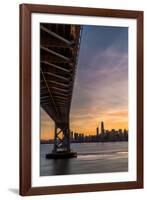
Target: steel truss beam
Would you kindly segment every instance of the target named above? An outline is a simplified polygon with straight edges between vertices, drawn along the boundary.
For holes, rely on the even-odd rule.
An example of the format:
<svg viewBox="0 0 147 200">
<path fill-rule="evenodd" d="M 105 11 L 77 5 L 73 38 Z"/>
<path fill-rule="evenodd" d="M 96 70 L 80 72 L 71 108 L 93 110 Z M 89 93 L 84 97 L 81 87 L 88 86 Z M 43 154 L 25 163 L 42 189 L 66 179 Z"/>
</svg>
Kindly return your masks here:
<svg viewBox="0 0 147 200">
<path fill-rule="evenodd" d="M 66 78 L 60 75 L 54 74 L 56 73 L 48 72 L 44 72 L 44 74 L 47 74 L 54 77 L 67 81 L 69 81 L 69 78 Z"/>
<path fill-rule="evenodd" d="M 56 38 L 69 45 L 69 46 L 73 44 L 74 43 L 66 39 L 52 31 L 42 25 L 40 26 L 42 30 Z"/>
<path fill-rule="evenodd" d="M 48 48 L 41 46 L 41 49 L 48 52 L 49 53 L 50 53 L 61 58 L 62 59 L 64 59 L 65 61 L 69 61 L 71 60 L 67 57 L 63 56 L 63 55 L 52 50 Z"/>
<path fill-rule="evenodd" d="M 71 71 L 68 69 L 66 69 L 62 67 L 49 62 L 45 61 L 41 61 L 41 63 L 42 63 L 55 68 L 60 70 L 63 71 L 70 73 Z"/>
</svg>

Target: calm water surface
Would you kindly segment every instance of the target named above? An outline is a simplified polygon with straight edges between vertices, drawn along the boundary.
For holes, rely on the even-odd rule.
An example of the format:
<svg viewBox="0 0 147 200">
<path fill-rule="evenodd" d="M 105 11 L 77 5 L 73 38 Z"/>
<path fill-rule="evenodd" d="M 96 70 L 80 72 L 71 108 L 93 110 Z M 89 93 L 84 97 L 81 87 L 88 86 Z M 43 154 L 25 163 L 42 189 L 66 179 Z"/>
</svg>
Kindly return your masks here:
<svg viewBox="0 0 147 200">
<path fill-rule="evenodd" d="M 71 144 L 71 148 L 72 150 L 77 152 L 78 154 L 77 158 L 63 159 L 59 159 L 55 160 L 51 159 L 46 159 L 45 156 L 47 153 L 51 152 L 53 148 L 53 144 L 41 144 L 40 147 L 40 175 L 43 176 L 56 175 L 77 174 L 99 173 L 116 172 L 123 172 L 128 171 L 128 142 L 109 142 L 107 143 L 79 143 Z"/>
</svg>

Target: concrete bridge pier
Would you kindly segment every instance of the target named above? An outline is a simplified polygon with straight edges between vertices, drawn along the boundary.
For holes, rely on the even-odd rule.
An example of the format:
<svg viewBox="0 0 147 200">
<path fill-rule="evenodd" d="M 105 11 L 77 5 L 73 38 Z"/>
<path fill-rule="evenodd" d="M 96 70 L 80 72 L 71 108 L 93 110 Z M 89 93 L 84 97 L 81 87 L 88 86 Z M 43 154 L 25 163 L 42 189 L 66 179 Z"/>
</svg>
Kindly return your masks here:
<svg viewBox="0 0 147 200">
<path fill-rule="evenodd" d="M 76 152 L 72 152 L 70 148 L 70 132 L 69 125 L 68 123 L 64 124 L 61 124 L 55 123 L 55 127 L 54 142 L 54 146 L 52 152 L 53 153 L 46 154 L 46 158 L 51 159 L 49 158 L 56 159 L 77 157 L 77 153 Z"/>
</svg>

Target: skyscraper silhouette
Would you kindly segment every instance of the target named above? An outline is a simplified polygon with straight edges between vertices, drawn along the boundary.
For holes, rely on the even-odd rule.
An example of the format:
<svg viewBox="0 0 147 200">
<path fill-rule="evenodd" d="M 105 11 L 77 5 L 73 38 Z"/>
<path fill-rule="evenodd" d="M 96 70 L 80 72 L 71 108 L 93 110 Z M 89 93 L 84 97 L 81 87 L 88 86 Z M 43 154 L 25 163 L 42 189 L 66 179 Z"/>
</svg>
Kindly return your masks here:
<svg viewBox="0 0 147 200">
<path fill-rule="evenodd" d="M 101 125 L 101 133 L 104 133 L 104 122 L 102 120 Z"/>
<path fill-rule="evenodd" d="M 97 127 L 96 130 L 96 134 L 98 137 L 99 133 L 99 127 Z"/>
</svg>

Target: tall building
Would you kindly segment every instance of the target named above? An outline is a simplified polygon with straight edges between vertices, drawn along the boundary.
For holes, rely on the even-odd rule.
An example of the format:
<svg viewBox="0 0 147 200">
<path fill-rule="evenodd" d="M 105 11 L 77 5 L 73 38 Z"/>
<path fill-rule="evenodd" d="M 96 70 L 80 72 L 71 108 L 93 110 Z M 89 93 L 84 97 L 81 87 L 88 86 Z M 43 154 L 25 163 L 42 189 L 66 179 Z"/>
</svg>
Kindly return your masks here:
<svg viewBox="0 0 147 200">
<path fill-rule="evenodd" d="M 104 133 L 104 122 L 102 120 L 101 125 L 101 133 Z"/>
<path fill-rule="evenodd" d="M 98 137 L 99 133 L 99 127 L 97 127 L 96 130 L 96 134 Z"/>
</svg>

